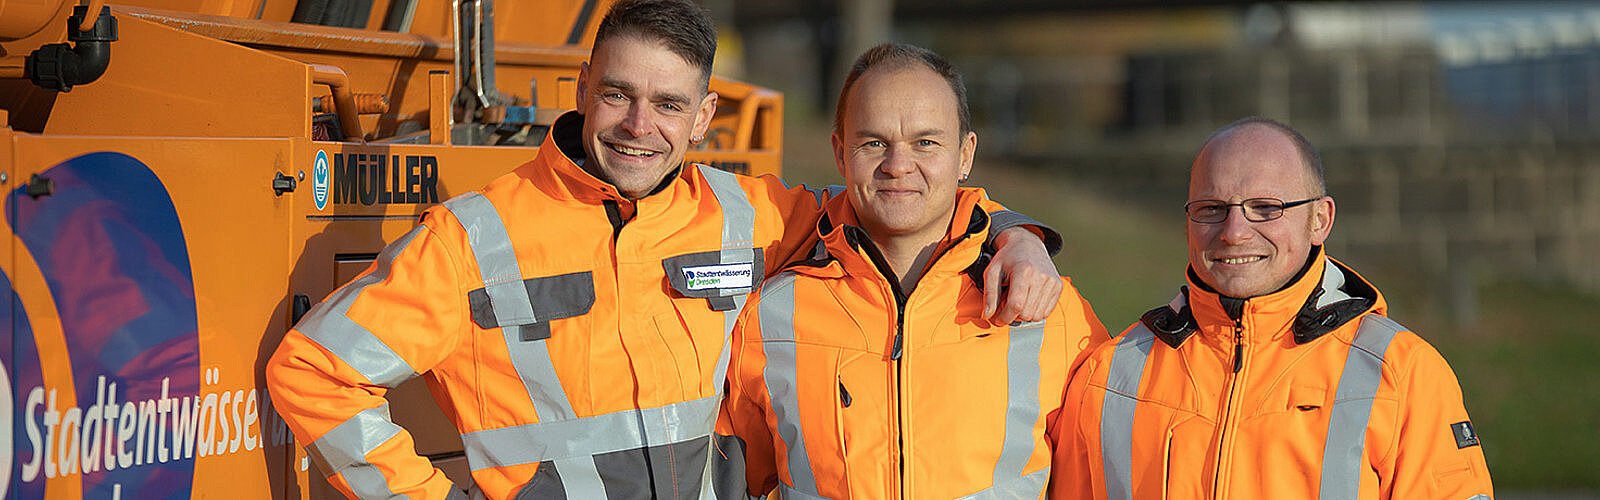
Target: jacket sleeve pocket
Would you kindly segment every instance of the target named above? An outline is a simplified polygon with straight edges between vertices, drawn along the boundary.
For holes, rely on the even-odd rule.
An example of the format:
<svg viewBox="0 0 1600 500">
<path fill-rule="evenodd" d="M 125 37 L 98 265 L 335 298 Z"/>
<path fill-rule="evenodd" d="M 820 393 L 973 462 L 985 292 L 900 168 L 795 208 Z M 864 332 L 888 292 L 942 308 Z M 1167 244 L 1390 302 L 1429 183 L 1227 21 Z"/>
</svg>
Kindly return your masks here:
<svg viewBox="0 0 1600 500">
<path fill-rule="evenodd" d="M 517 282 L 502 283 L 470 291 L 468 297 L 472 318 L 475 324 L 484 329 L 511 327 L 519 328 L 521 341 L 530 341 L 550 338 L 549 321 L 580 316 L 588 313 L 594 304 L 595 296 L 592 271 L 583 272 L 528 279 Z"/>
</svg>

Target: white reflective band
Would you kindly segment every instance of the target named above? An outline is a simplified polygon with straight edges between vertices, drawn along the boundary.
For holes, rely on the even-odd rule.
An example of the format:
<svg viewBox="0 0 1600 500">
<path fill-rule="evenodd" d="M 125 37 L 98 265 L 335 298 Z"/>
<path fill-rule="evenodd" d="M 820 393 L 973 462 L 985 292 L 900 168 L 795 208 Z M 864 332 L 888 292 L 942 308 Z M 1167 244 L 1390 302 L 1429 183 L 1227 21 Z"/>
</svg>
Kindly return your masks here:
<svg viewBox="0 0 1600 500">
<path fill-rule="evenodd" d="M 1386 350 L 1396 334 L 1406 329 L 1385 316 L 1368 314 L 1359 319 L 1360 325 L 1341 374 L 1332 406 L 1322 465 L 1319 498 L 1326 499 L 1356 498 L 1359 494 L 1363 452 L 1373 401 L 1382 379 L 1382 367 Z"/>
<path fill-rule="evenodd" d="M 1003 485 L 1020 477 L 1035 449 L 1034 429 L 1040 415 L 1039 386 L 1041 374 L 1041 355 L 1045 322 L 1040 321 L 1009 327 L 1007 360 L 1006 364 L 1008 404 L 1002 449 L 994 471 L 993 485 Z"/>
<path fill-rule="evenodd" d="M 366 287 L 381 282 L 387 278 L 395 258 L 426 228 L 417 226 L 400 238 L 386 246 L 377 259 L 371 272 L 342 287 L 303 317 L 295 328 L 311 340 L 324 348 L 373 383 L 387 387 L 394 387 L 418 375 L 408 363 L 366 328 L 356 323 L 347 316 L 348 310 Z"/>
<path fill-rule="evenodd" d="M 561 421 L 544 422 L 465 433 L 461 435 L 470 468 L 474 470 L 576 458 L 639 448 L 677 443 L 709 436 L 714 426 L 720 399 L 719 395 L 649 409 L 631 410 Z M 566 470 L 557 468 L 564 478 Z"/>
<path fill-rule="evenodd" d="M 465 230 L 499 325 L 523 325 L 533 323 L 535 318 L 528 293 L 523 281 L 512 244 L 503 222 L 491 202 L 476 192 L 469 192 L 446 201 L 443 205 L 452 212 Z M 574 419 L 576 415 L 556 373 L 545 342 L 523 341 L 518 328 L 501 328 L 513 366 L 523 383 L 541 423 Z"/>
<path fill-rule="evenodd" d="M 577 418 L 553 366 L 547 343 L 543 341 L 522 341 L 519 328 L 500 328 L 513 366 L 530 397 L 537 416 L 541 422 L 552 422 Z"/>
<path fill-rule="evenodd" d="M 1051 468 L 1047 466 L 1041 470 L 1019 477 L 1013 477 L 1003 483 L 998 482 L 991 488 L 960 498 L 965 500 L 1040 499 L 1048 483 Z"/>
<path fill-rule="evenodd" d="M 393 493 L 383 475 L 375 465 L 369 464 L 364 464 L 346 469 L 340 475 L 355 494 L 362 500 L 373 499 L 409 499 L 409 496 Z"/>
<path fill-rule="evenodd" d="M 309 454 L 314 457 L 327 474 L 340 475 L 355 493 L 362 499 L 397 498 L 390 488 L 387 480 L 376 466 L 367 461 L 365 456 L 403 431 L 390 420 L 388 404 L 363 410 L 332 429 L 306 447 Z"/>
<path fill-rule="evenodd" d="M 606 498 L 606 491 L 593 457 L 584 456 L 557 460 L 552 463 L 560 477 L 565 496 L 569 499 L 595 499 Z"/>
<path fill-rule="evenodd" d="M 466 232 L 486 290 L 501 325 L 521 325 L 535 322 L 534 312 L 525 287 L 513 246 L 503 221 L 491 202 L 478 192 L 467 192 L 443 203 L 455 216 Z"/>
<path fill-rule="evenodd" d="M 737 175 L 704 165 L 699 165 L 698 169 L 710 187 L 721 208 L 723 222 L 720 261 L 725 264 L 757 262 L 754 254 L 761 250 L 754 248 L 755 210 L 746 193 L 739 185 Z M 717 394 L 722 394 L 731 350 L 731 334 L 738 316 L 746 301 L 747 294 L 733 295 L 736 307 L 723 312 L 725 322 L 723 345 L 714 373 L 713 383 Z M 746 286 L 759 287 L 760 283 L 754 282 L 753 273 L 757 271 L 749 266 L 744 267 L 752 273 Z"/>
<path fill-rule="evenodd" d="M 736 306 L 728 311 L 724 311 L 725 334 L 722 348 L 716 365 L 714 369 L 714 377 L 712 381 L 715 385 L 717 394 L 721 394 L 725 386 L 726 375 L 730 361 L 732 340 L 731 333 L 735 326 L 740 311 L 742 311 L 747 301 L 747 295 L 741 294 L 733 297 Z"/>
<path fill-rule="evenodd" d="M 759 314 L 763 348 L 767 361 L 763 375 L 776 421 L 777 433 L 787 449 L 787 470 L 794 487 L 802 491 L 817 491 L 817 484 L 810 465 L 799 415 L 795 330 L 795 275 L 791 272 L 783 272 L 771 280 L 762 290 Z"/>
<path fill-rule="evenodd" d="M 1109 371 L 1100 424 L 1102 461 L 1104 468 L 1107 500 L 1129 500 L 1133 498 L 1132 483 L 1132 447 L 1133 423 L 1138 401 L 1138 392 L 1150 351 L 1156 339 L 1153 333 L 1142 322 L 1137 324 L 1117 341 Z"/>
<path fill-rule="evenodd" d="M 749 248 L 754 246 L 755 211 L 745 192 L 739 185 L 736 175 L 710 166 L 698 165 L 699 170 L 721 206 L 723 225 L 722 241 L 724 249 L 741 247 Z M 738 261 L 723 260 L 725 263 Z"/>
<path fill-rule="evenodd" d="M 749 263 L 763 261 L 756 258 L 760 249 L 755 247 L 755 210 L 746 192 L 739 184 L 737 175 L 705 165 L 699 165 L 698 169 L 710 187 L 719 205 L 723 221 L 719 261 L 725 266 L 705 266 L 707 271 L 718 271 L 724 274 L 742 268 L 743 276 L 716 276 L 714 280 L 702 282 L 710 288 L 749 288 L 752 293 L 761 285 L 756 278 L 757 273 L 764 275 L 765 269 L 757 269 Z M 733 294 L 734 307 L 724 311 L 724 333 L 721 349 L 713 371 L 712 382 L 718 402 L 724 392 L 732 345 L 732 332 L 750 292 Z M 717 490 L 713 487 L 712 472 L 717 462 L 709 454 L 702 469 L 701 497 L 712 498 Z M 696 279 L 686 279 L 687 289 L 696 290 Z M 715 425 L 714 418 L 706 428 L 708 436 Z M 740 477 L 736 480 L 742 483 L 744 478 Z"/>
</svg>

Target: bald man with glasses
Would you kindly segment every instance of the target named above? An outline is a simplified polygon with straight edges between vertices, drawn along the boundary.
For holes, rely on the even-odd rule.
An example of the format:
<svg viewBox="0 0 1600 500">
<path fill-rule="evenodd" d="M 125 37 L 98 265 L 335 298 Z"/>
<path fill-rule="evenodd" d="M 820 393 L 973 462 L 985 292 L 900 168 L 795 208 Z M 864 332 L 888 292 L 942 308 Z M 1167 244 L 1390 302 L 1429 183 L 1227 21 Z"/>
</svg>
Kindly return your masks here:
<svg viewBox="0 0 1600 500">
<path fill-rule="evenodd" d="M 1152 310 L 1117 337 L 1093 350 L 1074 376 L 1055 433 L 1062 440 L 1054 457 L 1052 498 L 1321 499 L 1490 499 L 1492 486 L 1480 443 L 1465 409 L 1456 377 L 1437 351 L 1416 334 L 1388 317 L 1384 296 L 1349 266 L 1325 255 L 1322 245 L 1332 230 L 1336 203 L 1325 191 L 1320 160 L 1309 142 L 1288 126 L 1263 118 L 1246 118 L 1217 130 L 1206 142 L 1193 164 L 1186 213 L 1189 263 L 1186 284 L 1171 302 Z"/>
</svg>

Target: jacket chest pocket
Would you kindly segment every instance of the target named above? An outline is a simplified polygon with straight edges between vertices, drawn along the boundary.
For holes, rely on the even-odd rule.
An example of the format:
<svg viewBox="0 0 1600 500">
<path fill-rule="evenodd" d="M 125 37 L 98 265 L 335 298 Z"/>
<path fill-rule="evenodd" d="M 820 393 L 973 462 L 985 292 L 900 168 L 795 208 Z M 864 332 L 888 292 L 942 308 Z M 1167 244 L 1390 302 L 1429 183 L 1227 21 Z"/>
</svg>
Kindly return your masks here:
<svg viewBox="0 0 1600 500">
<path fill-rule="evenodd" d="M 551 336 L 550 321 L 586 315 L 595 303 L 595 295 L 592 271 L 494 283 L 469 292 L 468 299 L 473 322 L 482 329 L 515 328 L 520 341 L 545 340 Z"/>
<path fill-rule="evenodd" d="M 639 376 L 652 378 L 651 386 L 662 400 L 689 399 L 706 396 L 720 391 L 729 355 L 727 337 L 746 295 L 759 286 L 764 276 L 761 250 L 749 248 L 735 248 L 726 250 L 691 253 L 663 259 L 661 263 L 666 282 L 663 287 L 669 307 L 649 306 L 647 310 L 635 311 L 642 327 L 637 331 L 623 333 L 622 339 L 630 353 L 653 353 L 649 355 L 630 355 L 630 361 Z"/>
<path fill-rule="evenodd" d="M 705 299 L 711 310 L 718 311 L 733 311 L 737 309 L 736 298 L 742 297 L 758 289 L 765 277 L 762 248 L 732 248 L 716 251 L 691 253 L 664 259 L 662 264 L 671 288 L 679 297 Z"/>
</svg>

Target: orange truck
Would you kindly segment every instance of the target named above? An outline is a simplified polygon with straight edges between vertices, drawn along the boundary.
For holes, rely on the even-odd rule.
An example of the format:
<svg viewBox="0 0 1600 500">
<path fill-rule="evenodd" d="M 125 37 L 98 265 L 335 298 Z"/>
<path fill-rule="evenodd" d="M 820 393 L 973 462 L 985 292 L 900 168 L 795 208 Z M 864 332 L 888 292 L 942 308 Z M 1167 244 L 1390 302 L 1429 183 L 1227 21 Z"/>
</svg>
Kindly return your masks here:
<svg viewBox="0 0 1600 500">
<path fill-rule="evenodd" d="M 0 342 L 0 405 L 15 418 L 0 419 L 0 433 L 12 441 L 0 453 L 0 494 L 7 498 L 336 498 L 275 412 L 264 387 L 262 365 L 299 314 L 369 265 L 386 243 L 407 231 L 426 207 L 483 184 L 532 158 L 551 120 L 574 105 L 577 71 L 609 0 L 114 0 L 0 0 L 0 184 L 9 242 L 0 246 L 0 280 L 5 280 L 4 342 Z M 720 107 L 704 147 L 687 158 L 740 173 L 779 173 L 782 95 L 740 82 L 714 77 Z M 390 393 L 395 420 L 417 434 L 417 447 L 460 486 L 468 483 L 461 443 L 418 379 Z"/>
</svg>

